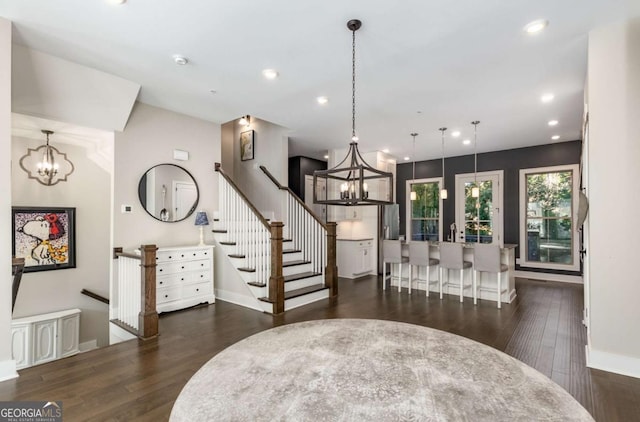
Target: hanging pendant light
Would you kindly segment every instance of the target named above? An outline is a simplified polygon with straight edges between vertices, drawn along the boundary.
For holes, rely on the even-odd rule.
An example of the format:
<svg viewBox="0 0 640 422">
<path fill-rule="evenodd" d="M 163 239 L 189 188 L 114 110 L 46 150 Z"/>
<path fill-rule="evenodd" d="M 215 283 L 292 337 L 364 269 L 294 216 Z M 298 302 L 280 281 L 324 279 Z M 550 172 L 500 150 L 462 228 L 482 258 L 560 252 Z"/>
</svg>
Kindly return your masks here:
<svg viewBox="0 0 640 422">
<path fill-rule="evenodd" d="M 320 204 L 350 206 L 355 205 L 381 205 L 393 203 L 393 177 L 392 173 L 379 170 L 369 165 L 363 158 L 358 149 L 357 143 L 359 139 L 355 131 L 356 108 L 355 100 L 356 96 L 355 85 L 356 76 L 355 69 L 355 32 L 363 25 L 360 20 L 354 19 L 347 22 L 347 27 L 352 33 L 352 121 L 351 140 L 346 157 L 336 166 L 328 170 L 314 171 L 313 194 L 314 203 Z"/>
<path fill-rule="evenodd" d="M 477 126 L 481 121 L 474 121 L 470 123 L 474 126 L 474 186 L 472 189 L 472 198 L 479 198 L 479 188 L 477 180 Z M 479 204 L 476 204 L 476 208 L 477 206 Z"/>
<path fill-rule="evenodd" d="M 67 177 L 74 171 L 73 163 L 68 159 L 66 154 L 59 151 L 54 147 L 50 145 L 49 136 L 55 133 L 50 130 L 40 130 L 46 137 L 46 143 L 35 149 L 28 148 L 27 153 L 20 158 L 19 165 L 28 175 L 29 179 L 33 179 L 46 186 L 52 186 L 62 181 L 67 181 Z"/>
<path fill-rule="evenodd" d="M 419 134 L 417 133 L 413 133 L 409 134 L 413 137 L 413 162 L 412 181 L 415 181 L 415 137 Z M 412 187 L 410 195 L 410 200 L 414 202 L 417 198 L 417 194 Z"/>
<path fill-rule="evenodd" d="M 441 140 L 442 148 L 442 188 L 440 191 L 440 195 L 441 199 L 446 200 L 448 197 L 448 193 L 446 188 L 445 187 L 445 157 L 444 148 L 445 132 L 447 129 L 446 127 L 442 127 L 438 129 L 441 131 L 441 135 L 442 141 Z"/>
</svg>

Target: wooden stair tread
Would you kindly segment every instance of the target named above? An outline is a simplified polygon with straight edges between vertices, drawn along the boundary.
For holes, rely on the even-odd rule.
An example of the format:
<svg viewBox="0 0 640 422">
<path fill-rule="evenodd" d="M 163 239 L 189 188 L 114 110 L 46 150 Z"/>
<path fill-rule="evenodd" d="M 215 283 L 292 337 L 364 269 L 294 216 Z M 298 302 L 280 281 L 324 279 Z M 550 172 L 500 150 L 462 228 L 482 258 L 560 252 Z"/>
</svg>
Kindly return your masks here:
<svg viewBox="0 0 640 422">
<path fill-rule="evenodd" d="M 288 267 L 300 265 L 303 265 L 311 263 L 310 261 L 302 260 L 295 260 L 293 261 L 283 262 L 283 267 Z"/>
<path fill-rule="evenodd" d="M 310 272 L 306 272 L 284 276 L 284 281 L 287 282 L 302 279 L 311 277 L 321 275 L 321 273 L 314 272 L 308 271 Z"/>
<path fill-rule="evenodd" d="M 297 253 L 301 252 L 301 250 L 291 249 L 286 249 L 281 252 L 284 254 Z"/>
<path fill-rule="evenodd" d="M 245 258 L 245 255 L 239 254 L 229 254 L 228 256 L 231 258 Z"/>
<path fill-rule="evenodd" d="M 247 284 L 251 286 L 258 287 L 266 287 L 266 283 L 252 282 L 248 282 Z"/>
<path fill-rule="evenodd" d="M 285 300 L 290 299 L 304 295 L 327 289 L 329 288 L 323 284 L 317 284 L 315 285 L 309 286 L 285 292 L 284 297 L 285 295 Z"/>
<path fill-rule="evenodd" d="M 291 299 L 308 294 L 314 293 L 323 290 L 329 289 L 330 288 L 322 284 L 319 284 L 310 286 L 285 292 L 285 300 Z M 267 297 L 262 297 L 258 300 L 269 303 L 274 303 Z"/>
<path fill-rule="evenodd" d="M 251 273 L 256 271 L 256 269 L 254 268 L 245 267 L 241 267 L 237 270 L 244 272 L 249 272 Z"/>
<path fill-rule="evenodd" d="M 236 244 L 236 242 L 226 241 L 222 241 L 218 243 L 222 244 L 220 245 L 235 246 Z"/>
<path fill-rule="evenodd" d="M 286 242 L 292 242 L 292 239 L 284 239 L 281 241 Z"/>
<path fill-rule="evenodd" d="M 227 233 L 227 230 L 225 229 L 213 229 L 212 232 L 215 233 Z"/>
</svg>

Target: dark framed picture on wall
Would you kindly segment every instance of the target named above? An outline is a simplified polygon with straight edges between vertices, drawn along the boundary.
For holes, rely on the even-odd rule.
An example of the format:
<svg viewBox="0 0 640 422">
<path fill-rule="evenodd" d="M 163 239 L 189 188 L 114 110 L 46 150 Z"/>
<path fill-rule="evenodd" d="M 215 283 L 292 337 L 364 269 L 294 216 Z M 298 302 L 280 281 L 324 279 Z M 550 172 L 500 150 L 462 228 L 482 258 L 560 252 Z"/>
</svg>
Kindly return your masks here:
<svg viewBox="0 0 640 422">
<path fill-rule="evenodd" d="M 71 268 L 75 268 L 75 208 L 47 207 L 12 207 L 12 253 L 15 258 L 25 258 L 24 273 L 30 272 Z"/>
<path fill-rule="evenodd" d="M 254 159 L 254 130 L 249 130 L 247 131 L 241 132 L 240 137 L 240 151 L 241 161 L 251 160 Z"/>
</svg>

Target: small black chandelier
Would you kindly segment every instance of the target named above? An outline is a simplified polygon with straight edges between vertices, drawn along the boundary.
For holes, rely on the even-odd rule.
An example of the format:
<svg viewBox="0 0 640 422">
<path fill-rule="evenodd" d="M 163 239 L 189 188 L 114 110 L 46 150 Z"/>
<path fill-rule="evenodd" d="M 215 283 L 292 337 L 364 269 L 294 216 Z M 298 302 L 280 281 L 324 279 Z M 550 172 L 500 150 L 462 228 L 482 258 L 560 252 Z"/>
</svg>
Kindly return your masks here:
<svg viewBox="0 0 640 422">
<path fill-rule="evenodd" d="M 348 29 L 352 32 L 352 137 L 346 157 L 336 166 L 328 170 L 315 171 L 313 182 L 313 197 L 314 203 L 321 204 L 346 206 L 363 205 L 382 205 L 394 203 L 393 198 L 393 173 L 383 171 L 371 166 L 364 160 L 357 147 L 358 138 L 355 129 L 355 33 L 362 25 L 360 20 L 354 19 L 347 22 Z"/>
</svg>

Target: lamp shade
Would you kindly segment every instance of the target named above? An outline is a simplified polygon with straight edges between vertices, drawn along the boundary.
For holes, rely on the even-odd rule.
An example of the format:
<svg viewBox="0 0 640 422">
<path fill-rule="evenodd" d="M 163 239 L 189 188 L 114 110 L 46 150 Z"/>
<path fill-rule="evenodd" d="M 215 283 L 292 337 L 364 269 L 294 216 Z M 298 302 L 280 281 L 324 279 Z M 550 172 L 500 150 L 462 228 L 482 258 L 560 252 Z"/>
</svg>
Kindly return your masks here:
<svg viewBox="0 0 640 422">
<path fill-rule="evenodd" d="M 209 223 L 207 215 L 205 211 L 198 211 L 196 215 L 195 224 L 197 226 L 202 226 L 209 225 Z"/>
</svg>

